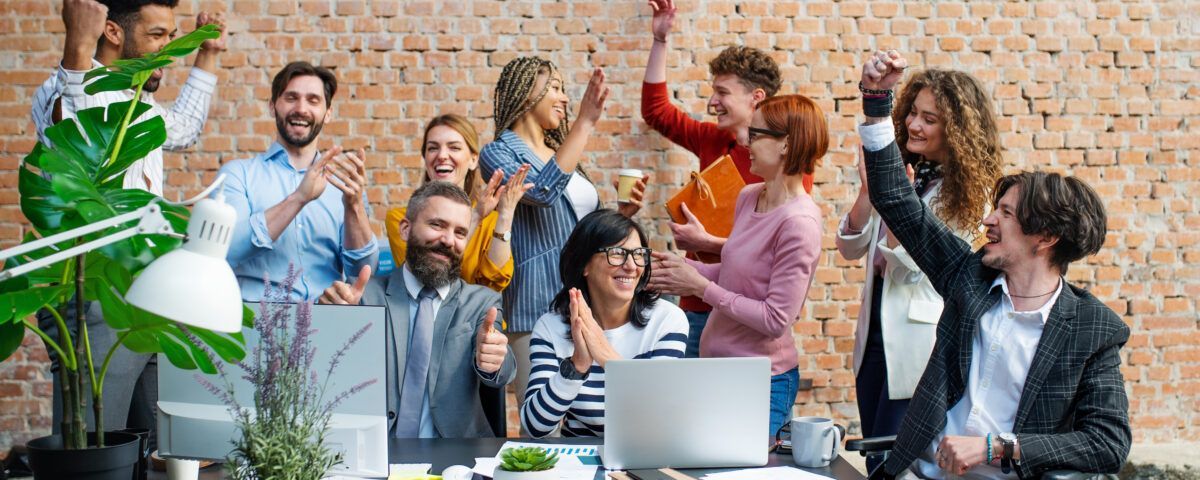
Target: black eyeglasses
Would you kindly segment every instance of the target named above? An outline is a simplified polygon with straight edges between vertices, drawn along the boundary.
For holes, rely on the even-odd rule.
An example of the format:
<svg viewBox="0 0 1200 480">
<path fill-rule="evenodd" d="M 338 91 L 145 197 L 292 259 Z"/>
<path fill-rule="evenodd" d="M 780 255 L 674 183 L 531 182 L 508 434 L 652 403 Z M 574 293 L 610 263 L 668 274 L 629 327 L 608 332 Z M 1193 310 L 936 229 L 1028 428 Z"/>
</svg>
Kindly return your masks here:
<svg viewBox="0 0 1200 480">
<path fill-rule="evenodd" d="M 782 138 L 787 136 L 787 133 L 775 130 L 753 127 L 748 127 L 749 132 L 748 135 L 748 142 L 752 143 L 763 135 L 776 138 Z"/>
<path fill-rule="evenodd" d="M 632 249 L 614 246 L 597 249 L 596 253 L 605 253 L 609 265 L 614 266 L 624 266 L 629 256 L 633 257 L 635 265 L 642 267 L 649 265 L 652 249 L 643 247 Z"/>
</svg>

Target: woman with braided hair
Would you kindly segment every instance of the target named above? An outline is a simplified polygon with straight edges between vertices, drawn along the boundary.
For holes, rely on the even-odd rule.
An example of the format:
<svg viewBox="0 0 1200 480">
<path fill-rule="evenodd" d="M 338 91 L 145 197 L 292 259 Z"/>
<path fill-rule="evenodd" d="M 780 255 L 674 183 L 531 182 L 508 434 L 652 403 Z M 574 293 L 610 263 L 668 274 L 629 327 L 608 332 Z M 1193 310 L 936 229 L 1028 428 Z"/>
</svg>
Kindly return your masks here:
<svg viewBox="0 0 1200 480">
<path fill-rule="evenodd" d="M 484 147 L 480 156 L 480 169 L 485 178 L 500 170 L 506 178 L 515 174 L 524 165 L 528 165 L 526 181 L 535 185 L 521 199 L 514 215 L 511 238 L 515 269 L 512 281 L 502 294 L 509 340 L 519 365 L 515 384 L 518 398 L 525 392 L 530 366 L 530 332 L 540 316 L 549 310 L 553 296 L 560 290 L 559 260 L 562 247 L 579 220 L 601 206 L 596 188 L 579 167 L 587 141 L 601 115 L 609 92 L 602 69 L 595 69 L 581 100 L 577 118 L 573 125 L 568 124 L 568 98 L 564 91 L 562 74 L 552 62 L 536 57 L 518 57 L 504 67 L 497 84 L 494 101 L 495 140 Z M 630 218 L 640 209 L 646 181 L 644 177 L 634 188 L 630 202 L 620 203 L 618 211 Z"/>
</svg>

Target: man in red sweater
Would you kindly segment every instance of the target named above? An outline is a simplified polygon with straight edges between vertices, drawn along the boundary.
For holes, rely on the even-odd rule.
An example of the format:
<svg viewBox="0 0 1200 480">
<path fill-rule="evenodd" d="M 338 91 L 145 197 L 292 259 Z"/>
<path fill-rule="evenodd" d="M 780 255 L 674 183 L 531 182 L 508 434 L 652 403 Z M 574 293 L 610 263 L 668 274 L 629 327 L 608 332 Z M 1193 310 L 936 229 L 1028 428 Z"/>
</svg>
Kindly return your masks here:
<svg viewBox="0 0 1200 480">
<path fill-rule="evenodd" d="M 643 83 L 641 112 L 644 121 L 652 128 L 670 140 L 697 155 L 702 170 L 724 155 L 730 155 L 746 184 L 763 182 L 761 178 L 750 172 L 749 150 L 744 145 L 753 112 L 757 104 L 776 93 L 781 86 L 780 69 L 774 60 L 761 51 L 750 47 L 734 46 L 725 49 L 709 63 L 713 92 L 708 103 L 708 113 L 717 117 L 716 123 L 698 121 L 672 104 L 666 84 L 667 37 L 671 30 L 676 12 L 673 0 L 649 0 L 653 10 L 652 29 L 654 40 L 649 56 Z M 719 254 L 726 240 L 707 233 L 702 225 L 683 207 L 690 220 L 686 224 L 670 224 L 677 247 L 688 252 L 688 258 L 695 258 L 694 251 Z M 679 304 L 688 316 L 689 332 L 686 357 L 698 357 L 699 338 L 712 308 L 697 297 L 684 297 Z M 812 176 L 807 174 L 804 179 L 805 190 L 812 192 Z"/>
</svg>

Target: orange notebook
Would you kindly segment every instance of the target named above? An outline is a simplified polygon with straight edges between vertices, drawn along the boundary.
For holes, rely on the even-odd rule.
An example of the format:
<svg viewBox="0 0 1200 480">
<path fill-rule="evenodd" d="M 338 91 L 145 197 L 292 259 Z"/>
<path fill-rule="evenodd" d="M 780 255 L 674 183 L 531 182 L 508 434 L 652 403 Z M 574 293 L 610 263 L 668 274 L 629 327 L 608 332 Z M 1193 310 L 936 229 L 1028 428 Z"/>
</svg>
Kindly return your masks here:
<svg viewBox="0 0 1200 480">
<path fill-rule="evenodd" d="M 690 212 L 703 224 L 707 232 L 718 237 L 728 237 L 732 231 L 734 219 L 734 212 L 738 195 L 746 184 L 732 159 L 729 155 L 724 155 L 700 172 L 692 172 L 690 181 L 667 202 L 667 210 L 673 222 L 686 224 L 686 218 L 683 214 L 681 204 L 686 203 Z M 699 258 L 706 261 L 715 261 L 718 256 L 700 253 Z"/>
</svg>

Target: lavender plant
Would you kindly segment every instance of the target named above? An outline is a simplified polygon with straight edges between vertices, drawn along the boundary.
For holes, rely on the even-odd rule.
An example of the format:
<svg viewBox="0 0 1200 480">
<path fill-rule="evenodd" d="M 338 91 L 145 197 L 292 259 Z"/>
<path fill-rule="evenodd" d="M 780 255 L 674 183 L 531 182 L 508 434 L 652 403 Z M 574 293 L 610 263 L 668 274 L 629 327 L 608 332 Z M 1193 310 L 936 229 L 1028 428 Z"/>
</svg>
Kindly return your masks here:
<svg viewBox="0 0 1200 480">
<path fill-rule="evenodd" d="M 236 364 L 242 372 L 242 377 L 254 385 L 253 410 L 237 403 L 228 375 L 220 362 L 214 362 L 225 385 L 221 388 L 199 375 L 195 375 L 203 386 L 230 407 L 241 435 L 234 441 L 234 449 L 226 465 L 234 480 L 318 480 L 342 460 L 340 453 L 331 451 L 324 443 L 333 409 L 344 400 L 376 382 L 372 379 L 356 385 L 326 400 L 328 381 L 344 355 L 370 328 L 370 323 L 354 333 L 329 360 L 324 382 L 319 382 L 313 363 L 316 349 L 311 343 L 312 327 L 311 302 L 290 303 L 289 295 L 300 273 L 290 265 L 288 275 L 282 284 L 275 287 L 268 280 L 255 328 L 261 340 L 246 360 Z"/>
</svg>

